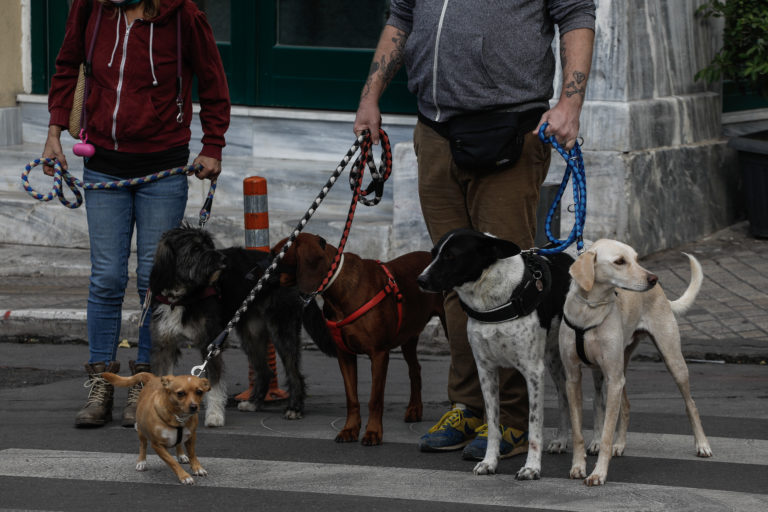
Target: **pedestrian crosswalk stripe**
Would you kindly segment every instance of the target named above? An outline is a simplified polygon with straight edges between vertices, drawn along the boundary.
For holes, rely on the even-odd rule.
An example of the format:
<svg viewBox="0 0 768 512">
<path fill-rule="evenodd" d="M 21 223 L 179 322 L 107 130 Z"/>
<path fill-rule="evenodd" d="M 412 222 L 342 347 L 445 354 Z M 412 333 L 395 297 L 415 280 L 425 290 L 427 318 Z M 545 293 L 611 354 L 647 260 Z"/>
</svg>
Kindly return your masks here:
<svg viewBox="0 0 768 512">
<path fill-rule="evenodd" d="M 611 510 L 719 510 L 723 509 L 764 512 L 768 507 L 768 495 L 705 489 L 613 482 L 598 488 L 588 488 L 580 482 L 562 478 L 548 478 L 531 482 L 517 482 L 512 475 L 476 476 L 468 472 L 393 467 L 202 457 L 201 461 L 209 474 L 208 478 L 195 477 L 197 485 L 220 488 L 243 489 L 413 500 L 481 505 L 510 505 L 522 503 L 531 508 L 596 512 Z M 154 454 L 149 457 L 149 472 L 135 472 L 136 454 L 75 451 L 0 449 L 0 476 L 95 481 L 179 485 L 169 468 Z"/>
<path fill-rule="evenodd" d="M 719 462 L 756 465 L 767 465 L 768 461 L 765 456 L 768 452 L 768 440 L 708 437 L 714 453 L 714 459 L 697 458 L 693 435 L 637 432 L 629 432 L 627 436 L 627 444 L 625 455 L 635 457 L 706 462 L 712 460 Z M 328 426 L 335 420 L 331 417 L 319 415 L 307 416 L 300 422 L 285 422 L 281 416 L 264 413 L 256 413 L 264 416 L 258 428 L 238 430 L 228 429 L 206 429 L 198 433 L 198 436 L 218 435 L 227 436 L 267 436 L 333 440 L 338 431 Z M 421 433 L 409 430 L 405 425 L 395 425 L 385 430 L 385 443 L 404 443 L 414 445 L 414 451 Z M 544 437 L 545 441 L 544 446 L 555 436 L 555 428 L 545 428 Z M 587 443 L 592 440 L 592 430 L 584 430 L 584 437 Z M 572 445 L 569 435 L 568 441 L 569 453 Z M 345 418 L 338 418 L 342 425 Z M 124 430 L 121 426 L 114 429 Z"/>
</svg>

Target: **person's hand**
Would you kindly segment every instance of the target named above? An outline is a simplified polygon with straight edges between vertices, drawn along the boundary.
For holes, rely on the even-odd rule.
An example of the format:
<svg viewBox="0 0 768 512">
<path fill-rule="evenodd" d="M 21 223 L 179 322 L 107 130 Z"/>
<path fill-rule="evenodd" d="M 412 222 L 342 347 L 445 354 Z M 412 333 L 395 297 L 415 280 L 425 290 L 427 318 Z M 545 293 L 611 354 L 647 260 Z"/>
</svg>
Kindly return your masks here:
<svg viewBox="0 0 768 512">
<path fill-rule="evenodd" d="M 198 171 L 194 171 L 195 176 L 200 180 L 209 179 L 214 182 L 221 172 L 221 161 L 214 158 L 202 155 L 198 155 L 196 159 L 194 160 L 193 165 L 201 165 L 202 169 Z M 188 174 L 193 174 L 191 170 Z"/>
<path fill-rule="evenodd" d="M 579 118 L 580 112 L 580 108 L 568 105 L 564 101 L 560 101 L 554 107 L 543 114 L 536 128 L 533 133 L 538 134 L 540 127 L 545 123 L 549 123 L 544 133 L 545 137 L 554 136 L 555 139 L 566 151 L 570 151 L 574 146 L 578 137 L 580 124 Z"/>
<path fill-rule="evenodd" d="M 43 149 L 42 158 L 56 159 L 60 163 L 63 170 L 68 170 L 68 165 L 61 146 L 60 135 L 63 127 L 52 125 L 49 128 L 47 139 Z M 43 164 L 43 172 L 49 176 L 54 176 L 54 170 L 53 166 Z"/>
<path fill-rule="evenodd" d="M 359 136 L 364 130 L 368 129 L 371 134 L 371 139 L 374 144 L 378 144 L 380 136 L 379 131 L 381 124 L 381 114 L 377 103 L 372 101 L 362 101 L 359 106 L 357 111 L 353 130 L 356 136 Z"/>
</svg>

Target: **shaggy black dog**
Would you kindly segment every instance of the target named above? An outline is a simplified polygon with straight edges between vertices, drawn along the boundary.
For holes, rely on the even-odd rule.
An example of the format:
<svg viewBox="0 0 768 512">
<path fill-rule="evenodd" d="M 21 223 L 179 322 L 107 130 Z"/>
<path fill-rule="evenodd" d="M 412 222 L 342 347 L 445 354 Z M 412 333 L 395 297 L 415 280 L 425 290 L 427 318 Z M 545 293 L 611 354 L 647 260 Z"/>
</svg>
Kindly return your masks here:
<svg viewBox="0 0 768 512">
<path fill-rule="evenodd" d="M 153 344 L 151 364 L 153 373 L 160 375 L 170 374 L 180 354 L 179 343 L 187 341 L 199 347 L 203 356 L 207 356 L 207 347 L 225 327 L 257 282 L 270 262 L 269 253 L 236 247 L 217 250 L 211 237 L 206 231 L 185 225 L 165 232 L 158 244 L 150 279 L 152 295 L 152 314 L 151 329 Z M 284 415 L 288 420 L 302 418 L 306 393 L 305 381 L 300 369 L 301 342 L 300 337 L 302 324 L 313 340 L 324 353 L 336 357 L 336 347 L 326 328 L 323 316 L 314 300 L 305 307 L 295 287 L 280 287 L 277 279 L 270 278 L 233 329 L 255 372 L 255 385 L 250 400 L 239 404 L 239 410 L 257 410 L 262 406 L 273 374 L 268 364 L 268 342 L 273 343 L 285 369 L 290 397 Z M 221 357 L 214 357 L 205 369 L 213 387 L 207 396 L 205 426 L 224 426 L 227 396 Z"/>
</svg>

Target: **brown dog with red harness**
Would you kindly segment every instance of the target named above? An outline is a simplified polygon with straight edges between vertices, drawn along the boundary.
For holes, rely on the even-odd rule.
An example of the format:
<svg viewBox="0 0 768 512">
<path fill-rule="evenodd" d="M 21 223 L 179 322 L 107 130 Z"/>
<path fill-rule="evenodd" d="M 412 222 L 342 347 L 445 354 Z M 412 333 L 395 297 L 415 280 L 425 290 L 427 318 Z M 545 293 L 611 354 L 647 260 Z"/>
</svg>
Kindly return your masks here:
<svg viewBox="0 0 768 512">
<path fill-rule="evenodd" d="M 344 252 L 332 276 L 328 275 L 337 252 L 336 248 L 317 235 L 300 233 L 285 254 L 279 268 L 281 285 L 288 286 L 296 285 L 303 294 L 314 296 L 322 283 L 323 312 L 338 345 L 337 356 L 345 386 L 347 405 L 347 417 L 345 425 L 336 438 L 336 442 L 349 442 L 358 440 L 361 424 L 360 407 L 357 391 L 357 354 L 367 354 L 371 360 L 372 384 L 369 406 L 369 416 L 362 444 L 369 446 L 381 444 L 383 429 L 382 422 L 384 393 L 390 350 L 399 346 L 408 365 L 411 386 L 409 403 L 405 415 L 405 422 L 419 422 L 422 416 L 421 379 L 416 349 L 419 336 L 431 317 L 438 316 L 444 325 L 443 295 L 425 293 L 419 289 L 416 278 L 431 261 L 431 253 L 424 251 L 411 252 L 385 263 Z M 273 254 L 280 252 L 287 240 L 283 239 L 273 249 Z"/>
</svg>

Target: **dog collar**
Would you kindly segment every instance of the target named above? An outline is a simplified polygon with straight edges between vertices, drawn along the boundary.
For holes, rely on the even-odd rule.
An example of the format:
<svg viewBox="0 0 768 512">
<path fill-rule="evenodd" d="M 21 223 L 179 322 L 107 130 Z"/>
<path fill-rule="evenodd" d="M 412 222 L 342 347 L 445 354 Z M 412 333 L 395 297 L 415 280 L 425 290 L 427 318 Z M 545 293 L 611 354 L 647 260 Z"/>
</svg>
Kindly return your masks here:
<svg viewBox="0 0 768 512">
<path fill-rule="evenodd" d="M 573 296 L 578 300 L 586 305 L 591 308 L 596 308 L 611 304 L 615 302 L 615 297 L 618 293 L 614 292 L 614 298 L 610 300 L 593 302 L 589 301 L 577 293 L 574 293 Z"/>
<path fill-rule="evenodd" d="M 337 278 L 341 271 L 344 261 L 344 254 L 342 253 L 337 267 L 336 270 L 331 278 L 325 286 L 324 289 L 328 289 L 333 283 Z"/>
<path fill-rule="evenodd" d="M 525 263 L 523 278 L 520 284 L 514 289 L 508 302 L 498 307 L 484 311 L 476 311 L 460 300 L 461 307 L 469 317 L 484 323 L 499 323 L 516 319 L 529 314 L 538 307 L 544 297 L 548 294 L 551 287 L 551 274 L 548 266 L 543 258 L 532 253 L 522 253 L 522 257 Z"/>
</svg>

